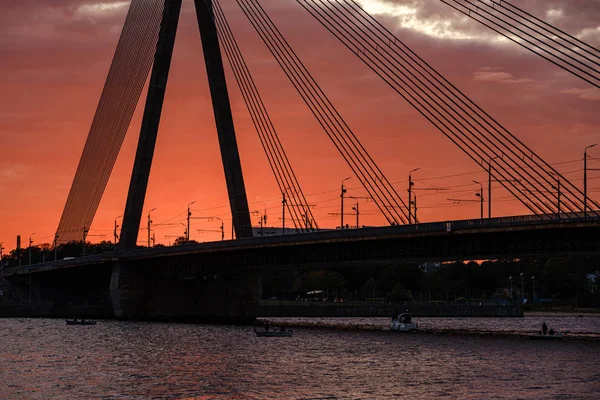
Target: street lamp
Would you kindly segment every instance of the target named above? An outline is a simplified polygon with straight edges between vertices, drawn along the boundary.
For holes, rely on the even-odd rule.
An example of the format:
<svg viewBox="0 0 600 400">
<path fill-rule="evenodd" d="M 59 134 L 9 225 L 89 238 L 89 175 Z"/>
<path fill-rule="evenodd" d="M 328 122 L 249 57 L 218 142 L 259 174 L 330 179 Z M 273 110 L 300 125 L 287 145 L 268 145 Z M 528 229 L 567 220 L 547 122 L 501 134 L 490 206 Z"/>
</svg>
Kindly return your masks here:
<svg viewBox="0 0 600 400">
<path fill-rule="evenodd" d="M 195 203 L 196 203 L 196 201 L 192 201 L 194 202 L 189 203 L 187 207 L 187 227 L 186 238 L 186 242 L 189 242 L 190 238 L 190 218 L 192 214 L 190 208 L 190 206 Z"/>
<path fill-rule="evenodd" d="M 480 197 L 480 219 L 483 220 L 484 216 L 484 201 L 483 190 L 483 186 L 480 182 L 473 180 L 474 183 L 480 185 L 480 192 L 475 194 L 478 197 Z"/>
<path fill-rule="evenodd" d="M 587 217 L 587 164 L 587 150 L 594 147 L 598 145 L 598 143 L 595 143 L 586 147 L 585 146 L 584 153 L 584 217 Z"/>
<path fill-rule="evenodd" d="M 344 195 L 347 191 L 344 187 L 344 182 L 352 178 L 350 177 L 352 176 L 345 178 L 341 181 L 341 192 L 340 196 L 341 198 L 341 202 L 340 219 L 341 217 L 340 224 L 340 229 L 344 229 Z"/>
<path fill-rule="evenodd" d="M 285 235 L 285 207 L 287 202 L 286 195 L 288 189 L 289 191 L 289 187 L 286 187 L 282 193 L 282 235 Z"/>
<path fill-rule="evenodd" d="M 513 297 L 512 292 L 513 292 L 512 287 L 512 275 L 510 275 L 508 279 L 509 279 L 510 285 L 510 298 L 512 301 Z"/>
<path fill-rule="evenodd" d="M 535 304 L 535 277 L 533 276 L 530 278 L 532 279 L 533 287 L 533 291 L 532 304 Z"/>
<path fill-rule="evenodd" d="M 29 237 L 29 265 L 33 264 L 32 263 L 32 256 L 31 251 L 33 240 L 32 241 L 32 236 L 35 235 L 35 231 L 34 233 L 31 233 Z"/>
<path fill-rule="evenodd" d="M 117 230 L 119 226 L 117 224 L 117 220 L 123 216 L 121 215 L 119 216 L 117 216 L 114 220 L 114 233 L 113 231 L 114 237 L 114 244 L 117 245 L 117 241 L 119 237 L 118 233 L 117 235 Z"/>
<path fill-rule="evenodd" d="M 264 223 L 265 225 L 267 220 L 266 209 L 264 214 L 257 210 L 254 210 L 253 213 L 257 213 L 260 217 L 259 223 L 260 227 L 260 235 L 261 237 L 264 236 Z"/>
<path fill-rule="evenodd" d="M 216 219 L 220 221 L 221 221 L 221 226 L 220 226 L 222 241 L 224 240 L 224 223 L 222 219 L 218 217 L 213 217 Z"/>
<path fill-rule="evenodd" d="M 150 210 L 149 210 L 148 214 L 147 229 L 147 236 L 148 234 L 147 241 L 147 245 L 149 249 L 151 246 L 151 222 L 152 224 L 151 216 L 151 212 L 157 209 L 158 208 L 154 208 Z"/>
<path fill-rule="evenodd" d="M 352 210 L 354 210 L 356 215 L 356 229 L 360 228 L 359 227 L 359 203 L 357 199 L 354 199 L 355 201 L 356 202 L 354 207 L 352 207 Z"/>
<path fill-rule="evenodd" d="M 420 170 L 420 166 L 419 168 L 412 169 L 409 173 L 408 184 L 408 224 L 412 224 L 412 211 L 411 213 L 412 205 L 412 186 L 415 184 L 413 183 L 411 173 Z"/>
</svg>

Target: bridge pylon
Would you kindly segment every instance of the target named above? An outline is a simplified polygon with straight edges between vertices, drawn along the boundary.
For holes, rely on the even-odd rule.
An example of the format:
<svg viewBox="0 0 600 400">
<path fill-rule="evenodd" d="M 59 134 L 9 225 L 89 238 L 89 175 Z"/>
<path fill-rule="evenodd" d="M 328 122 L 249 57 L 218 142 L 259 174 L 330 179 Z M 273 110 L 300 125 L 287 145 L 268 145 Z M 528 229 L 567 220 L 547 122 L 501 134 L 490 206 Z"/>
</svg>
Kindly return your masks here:
<svg viewBox="0 0 600 400">
<path fill-rule="evenodd" d="M 126 248 L 133 248 L 136 244 L 157 136 L 175 40 L 182 0 L 165 0 L 161 24 L 144 111 L 141 129 L 123 218 L 120 245 Z M 194 0 L 212 100 L 215 119 L 234 227 L 237 238 L 252 237 L 252 232 L 249 211 L 235 131 L 216 27 L 212 17 L 212 0 Z"/>
</svg>

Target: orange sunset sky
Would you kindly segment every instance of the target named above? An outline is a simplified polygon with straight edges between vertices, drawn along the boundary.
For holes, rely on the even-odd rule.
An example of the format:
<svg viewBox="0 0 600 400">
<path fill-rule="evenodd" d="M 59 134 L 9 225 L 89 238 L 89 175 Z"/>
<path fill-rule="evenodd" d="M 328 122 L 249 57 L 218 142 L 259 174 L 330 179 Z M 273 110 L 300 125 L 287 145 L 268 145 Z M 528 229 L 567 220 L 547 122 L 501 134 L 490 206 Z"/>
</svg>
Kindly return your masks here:
<svg viewBox="0 0 600 400">
<path fill-rule="evenodd" d="M 130 2 L 105 0 L 4 1 L 0 2 L 0 238 L 7 250 L 15 247 L 18 233 L 25 247 L 31 233 L 35 244 L 51 242 L 60 219 Z M 366 10 L 531 148 L 579 187 L 583 186 L 583 147 L 600 141 L 600 90 L 512 43 L 505 40 L 437 0 L 359 0 Z M 479 187 L 472 180 L 487 181 L 487 174 L 420 115 L 293 0 L 264 0 L 260 1 L 373 158 L 402 196 L 406 197 L 408 172 L 412 169 L 418 201 L 418 217 L 422 222 L 479 217 L 479 204 L 473 201 L 455 204 L 448 198 L 474 200 Z M 184 0 L 142 222 L 151 208 L 157 243 L 167 244 L 183 234 L 187 203 L 194 201 L 194 216 L 223 218 L 226 237 L 231 237 L 231 219 L 193 1 Z M 335 227 L 339 222 L 339 199 L 340 181 L 352 173 L 252 28 L 234 0 L 220 0 L 305 194 L 321 227 Z M 281 196 L 235 81 L 226 63 L 226 70 L 250 210 L 267 210 L 269 226 L 281 226 Z M 123 214 L 143 109 L 144 90 L 88 237 L 90 241 L 111 240 L 115 217 Z M 597 0 L 512 0 L 515 4 L 599 49 L 600 45 L 600 6 Z M 502 188 L 494 186 L 493 216 L 527 214 L 526 209 Z M 190 238 L 200 241 L 220 240 L 218 220 L 193 220 Z M 374 204 L 361 200 L 360 225 L 384 225 L 384 220 Z M 589 197 L 600 200 L 600 171 L 591 171 L 588 178 Z M 349 196 L 366 196 L 355 177 L 347 182 Z M 589 168 L 600 169 L 600 146 L 590 150 Z M 351 198 L 346 203 L 346 223 L 354 223 Z M 448 188 L 444 191 L 426 190 L 422 188 Z M 258 225 L 258 215 L 252 216 L 253 224 Z M 144 230 L 138 239 L 144 244 Z"/>
</svg>

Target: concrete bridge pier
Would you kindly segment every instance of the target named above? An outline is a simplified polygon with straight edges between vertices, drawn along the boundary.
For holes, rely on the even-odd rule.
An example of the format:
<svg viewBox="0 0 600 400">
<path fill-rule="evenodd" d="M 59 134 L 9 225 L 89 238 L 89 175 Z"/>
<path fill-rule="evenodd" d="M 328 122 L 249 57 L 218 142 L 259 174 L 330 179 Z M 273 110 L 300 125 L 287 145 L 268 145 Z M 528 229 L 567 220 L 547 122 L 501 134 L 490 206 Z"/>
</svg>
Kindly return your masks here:
<svg viewBox="0 0 600 400">
<path fill-rule="evenodd" d="M 146 293 L 146 282 L 142 282 L 143 274 L 134 267 L 125 265 L 121 262 L 118 262 L 113 265 L 109 288 L 110 297 L 113 309 L 114 317 L 118 319 L 143 319 L 146 315 L 144 304 L 144 297 Z"/>
<path fill-rule="evenodd" d="M 121 319 L 235 323 L 248 323 L 253 321 L 258 314 L 262 287 L 259 274 L 214 273 L 204 274 L 201 268 L 168 268 L 157 266 L 154 262 L 146 265 L 140 262 L 130 263 L 119 261 L 113 267 L 110 285 L 110 294 L 115 318 Z"/>
</svg>

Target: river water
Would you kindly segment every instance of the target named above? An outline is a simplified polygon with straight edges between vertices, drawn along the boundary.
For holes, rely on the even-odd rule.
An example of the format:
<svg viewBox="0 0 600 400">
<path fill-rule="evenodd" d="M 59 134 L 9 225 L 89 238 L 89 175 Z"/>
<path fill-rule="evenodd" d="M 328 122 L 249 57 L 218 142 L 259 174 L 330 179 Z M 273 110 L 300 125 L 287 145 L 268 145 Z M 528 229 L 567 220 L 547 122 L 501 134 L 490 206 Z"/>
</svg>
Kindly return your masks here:
<svg viewBox="0 0 600 400">
<path fill-rule="evenodd" d="M 294 325 L 294 336 L 286 338 L 259 338 L 254 335 L 251 327 L 107 321 L 100 321 L 94 326 L 66 326 L 63 319 L 0 319 L 0 399 L 144 399 L 148 398 L 245 399 L 596 399 L 600 392 L 600 317 L 537 318 L 485 319 L 418 318 L 418 322 L 425 332 L 404 334 L 385 330 L 389 320 L 373 319 L 282 320 L 278 322 Z M 571 331 L 564 341 L 530 341 L 523 335 L 540 328 L 542 319 L 559 331 Z M 316 323 L 330 327 L 313 328 Z"/>
</svg>

